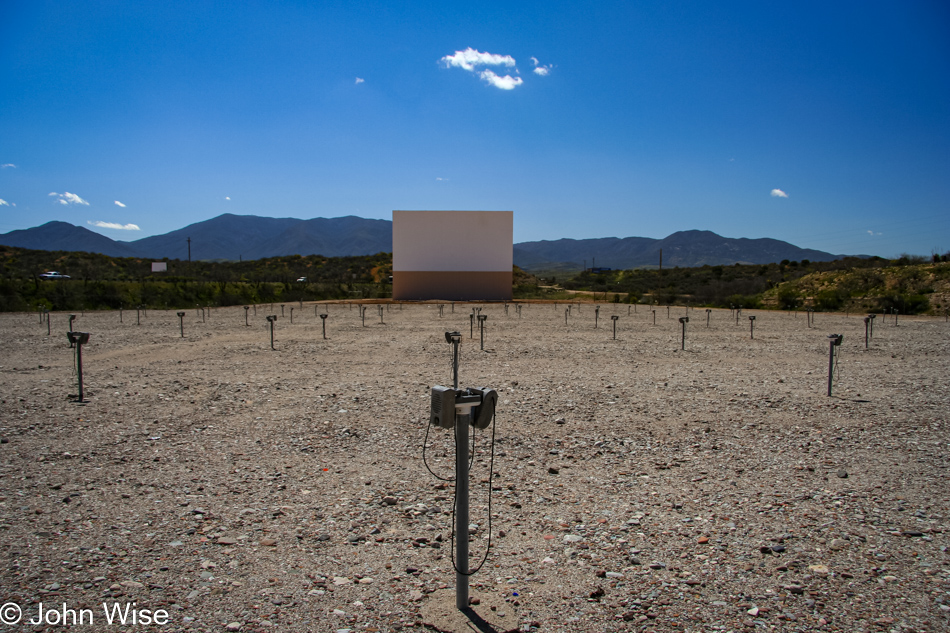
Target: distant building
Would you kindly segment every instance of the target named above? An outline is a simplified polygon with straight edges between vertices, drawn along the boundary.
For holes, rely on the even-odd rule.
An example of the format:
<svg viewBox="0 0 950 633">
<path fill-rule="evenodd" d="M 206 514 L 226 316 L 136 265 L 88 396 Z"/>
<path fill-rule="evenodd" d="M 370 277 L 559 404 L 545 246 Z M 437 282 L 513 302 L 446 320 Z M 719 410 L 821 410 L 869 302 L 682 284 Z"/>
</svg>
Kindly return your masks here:
<svg viewBox="0 0 950 633">
<path fill-rule="evenodd" d="M 510 300 L 512 296 L 513 256 L 513 211 L 397 211 L 393 210 L 393 298 L 399 300 Z"/>
</svg>

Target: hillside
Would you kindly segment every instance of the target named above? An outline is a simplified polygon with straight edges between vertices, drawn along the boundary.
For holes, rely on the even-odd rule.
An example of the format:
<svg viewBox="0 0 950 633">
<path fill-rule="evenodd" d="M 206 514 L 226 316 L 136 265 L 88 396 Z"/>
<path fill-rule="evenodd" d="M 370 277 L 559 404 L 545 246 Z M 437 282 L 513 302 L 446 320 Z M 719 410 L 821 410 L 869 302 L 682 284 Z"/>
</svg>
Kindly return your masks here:
<svg viewBox="0 0 950 633">
<path fill-rule="evenodd" d="M 392 251 L 392 221 L 352 217 L 297 219 L 224 214 L 163 234 L 128 242 L 116 241 L 87 229 L 62 222 L 51 222 L 35 228 L 0 234 L 0 244 L 25 248 L 61 251 L 80 251 L 124 257 L 189 259 L 189 239 L 192 261 L 222 260 L 239 261 L 294 255 L 320 255 L 328 257 L 360 256 Z M 513 245 L 513 263 L 525 270 L 536 273 L 554 271 L 558 274 L 581 271 L 586 265 L 618 269 L 658 267 L 662 250 L 664 268 L 743 263 L 766 264 L 784 260 L 828 261 L 841 257 L 826 252 L 803 249 L 783 241 L 767 238 L 726 238 L 709 231 L 680 231 L 662 239 L 638 237 L 583 239 L 566 239 L 517 243 Z"/>
<path fill-rule="evenodd" d="M 664 305 L 689 303 L 694 306 L 793 309 L 810 308 L 823 311 L 875 311 L 896 309 L 902 313 L 920 313 L 941 314 L 950 306 L 950 261 L 930 263 L 907 257 L 896 260 L 851 258 L 829 262 L 794 261 L 784 260 L 778 264 L 756 265 L 709 266 L 655 270 L 639 269 L 598 273 L 585 272 L 563 282 L 563 288 L 615 295 L 617 299 Z"/>
</svg>

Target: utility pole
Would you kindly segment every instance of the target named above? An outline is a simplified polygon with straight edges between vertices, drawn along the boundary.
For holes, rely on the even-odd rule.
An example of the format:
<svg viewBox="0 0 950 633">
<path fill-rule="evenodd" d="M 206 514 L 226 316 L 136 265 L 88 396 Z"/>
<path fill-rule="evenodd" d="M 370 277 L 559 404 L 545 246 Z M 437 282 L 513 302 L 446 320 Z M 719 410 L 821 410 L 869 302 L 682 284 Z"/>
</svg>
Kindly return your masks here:
<svg viewBox="0 0 950 633">
<path fill-rule="evenodd" d="M 188 247 L 188 258 L 189 264 L 191 261 L 191 239 L 189 236 L 186 241 L 187 241 Z"/>
<path fill-rule="evenodd" d="M 659 249 L 659 270 L 662 270 L 662 249 Z"/>
</svg>

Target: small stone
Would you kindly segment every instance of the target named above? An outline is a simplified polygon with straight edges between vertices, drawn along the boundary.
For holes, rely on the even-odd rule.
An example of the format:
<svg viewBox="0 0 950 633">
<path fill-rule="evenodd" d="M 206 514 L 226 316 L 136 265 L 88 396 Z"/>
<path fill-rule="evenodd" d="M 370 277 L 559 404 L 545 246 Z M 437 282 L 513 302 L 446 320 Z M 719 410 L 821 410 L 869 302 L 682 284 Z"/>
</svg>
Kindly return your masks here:
<svg viewBox="0 0 950 633">
<path fill-rule="evenodd" d="M 698 538 L 697 544 L 706 544 L 709 542 L 709 538 L 705 536 Z"/>
<path fill-rule="evenodd" d="M 570 534 L 564 536 L 563 541 L 565 543 L 574 543 L 579 542 L 583 539 L 581 536 Z"/>
<path fill-rule="evenodd" d="M 784 586 L 784 589 L 790 593 L 797 595 L 803 595 L 804 589 L 802 586 L 794 584 Z"/>
<path fill-rule="evenodd" d="M 829 544 L 830 549 L 837 551 L 847 548 L 848 542 L 842 539 L 833 539 Z"/>
<path fill-rule="evenodd" d="M 922 537 L 923 533 L 919 531 L 907 530 L 902 532 L 902 535 L 910 537 Z"/>
<path fill-rule="evenodd" d="M 128 588 L 143 588 L 145 584 L 130 580 L 121 582 L 121 585 Z"/>
<path fill-rule="evenodd" d="M 391 496 L 385 496 L 382 500 L 383 503 L 390 506 L 395 505 L 398 501 L 397 497 Z"/>
<path fill-rule="evenodd" d="M 226 625 L 226 630 L 231 631 L 239 631 L 242 627 L 242 623 L 238 622 L 232 622 Z"/>
<path fill-rule="evenodd" d="M 409 601 L 418 601 L 422 600 L 423 596 L 422 591 L 418 590 L 412 590 L 409 594 Z"/>
<path fill-rule="evenodd" d="M 824 576 L 829 573 L 829 569 L 826 565 L 820 564 L 813 565 L 809 565 L 808 569 L 813 573 L 819 575 Z"/>
<path fill-rule="evenodd" d="M 217 539 L 216 542 L 217 544 L 226 545 L 234 545 L 238 542 L 235 538 L 222 536 Z"/>
<path fill-rule="evenodd" d="M 553 475 L 559 474 L 559 469 L 553 466 L 548 468 L 548 473 L 551 474 L 555 474 Z"/>
<path fill-rule="evenodd" d="M 756 607 L 753 607 L 747 611 L 747 614 L 754 617 L 758 615 L 760 610 Z"/>
<path fill-rule="evenodd" d="M 271 538 L 265 538 L 260 540 L 260 545 L 270 547 L 276 546 L 277 542 L 275 539 Z"/>
<path fill-rule="evenodd" d="M 334 585 L 340 586 L 348 584 L 352 582 L 349 578 L 345 577 L 333 577 L 333 581 Z"/>
<path fill-rule="evenodd" d="M 469 597 L 469 605 L 479 605 L 480 603 L 480 599 L 475 597 Z"/>
<path fill-rule="evenodd" d="M 837 472 L 837 476 L 840 478 L 844 479 L 848 478 L 849 474 L 846 470 L 842 469 Z"/>
</svg>

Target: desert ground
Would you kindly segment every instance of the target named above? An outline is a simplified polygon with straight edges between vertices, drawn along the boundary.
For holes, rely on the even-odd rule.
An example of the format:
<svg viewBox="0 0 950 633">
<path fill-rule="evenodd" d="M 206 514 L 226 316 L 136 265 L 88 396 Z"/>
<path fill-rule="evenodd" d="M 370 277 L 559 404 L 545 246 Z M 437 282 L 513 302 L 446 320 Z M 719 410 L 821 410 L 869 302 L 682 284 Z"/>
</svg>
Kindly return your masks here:
<svg viewBox="0 0 950 633">
<path fill-rule="evenodd" d="M 87 609 L 95 624 L 67 622 L 67 629 L 110 631 L 103 609 L 132 602 L 145 618 L 167 611 L 168 622 L 132 628 L 165 631 L 947 631 L 950 627 L 950 324 L 943 318 L 877 316 L 867 350 L 863 315 L 817 314 L 810 328 L 803 313 L 728 311 L 691 309 L 682 351 L 680 308 L 652 307 L 602 304 L 596 328 L 594 304 L 573 305 L 565 323 L 565 304 L 504 305 L 476 304 L 487 317 L 483 351 L 468 322 L 472 304 L 429 304 L 368 306 L 363 324 L 356 305 L 321 304 L 255 306 L 246 317 L 242 307 L 184 311 L 182 336 L 176 311 L 114 312 L 80 313 L 72 326 L 91 335 L 82 352 L 85 403 L 74 402 L 78 384 L 66 313 L 52 313 L 49 330 L 38 314 L 0 314 L 0 602 L 8 631 L 58 630 L 51 621 Z M 499 393 L 495 432 L 477 431 L 471 483 L 472 565 L 487 561 L 471 578 L 472 613 L 457 612 L 450 543 L 454 484 L 433 477 L 421 459 L 432 385 L 451 385 L 451 348 L 443 336 L 447 330 L 461 330 L 460 387 L 493 386 Z M 433 428 L 425 456 L 435 474 L 450 479 L 454 462 L 453 434 Z M 827 388 L 830 333 L 844 334 L 831 398 Z M 272 351 L 266 314 L 278 314 Z M 318 312 L 328 312 L 325 340 Z"/>
</svg>

